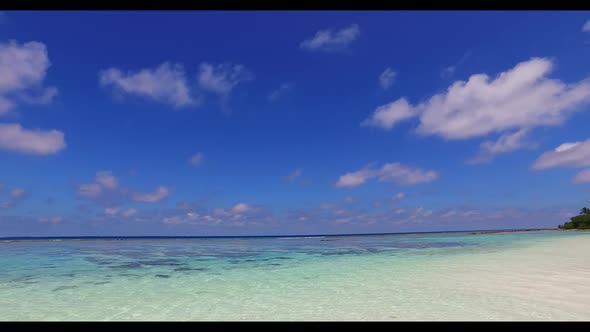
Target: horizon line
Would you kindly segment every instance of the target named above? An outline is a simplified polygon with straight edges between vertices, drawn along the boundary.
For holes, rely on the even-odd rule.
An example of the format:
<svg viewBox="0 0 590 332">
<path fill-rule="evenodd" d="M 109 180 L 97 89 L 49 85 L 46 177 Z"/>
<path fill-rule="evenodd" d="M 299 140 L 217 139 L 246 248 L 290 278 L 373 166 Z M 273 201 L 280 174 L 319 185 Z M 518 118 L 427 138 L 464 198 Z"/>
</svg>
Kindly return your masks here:
<svg viewBox="0 0 590 332">
<path fill-rule="evenodd" d="M 559 228 L 525 228 L 521 229 L 478 229 L 466 230 L 444 231 L 409 232 L 395 232 L 373 233 L 352 233 L 330 234 L 305 234 L 283 235 L 187 235 L 119 235 L 98 235 L 58 236 L 18 236 L 0 237 L 0 241 L 10 240 L 45 239 L 132 239 L 180 239 L 184 238 L 188 239 L 192 238 L 195 239 L 200 238 L 204 239 L 209 238 L 278 238 L 301 237 L 333 237 L 356 236 L 400 235 L 411 234 L 455 233 L 472 232 L 505 231 L 527 231 L 550 230 L 555 230 Z"/>
</svg>

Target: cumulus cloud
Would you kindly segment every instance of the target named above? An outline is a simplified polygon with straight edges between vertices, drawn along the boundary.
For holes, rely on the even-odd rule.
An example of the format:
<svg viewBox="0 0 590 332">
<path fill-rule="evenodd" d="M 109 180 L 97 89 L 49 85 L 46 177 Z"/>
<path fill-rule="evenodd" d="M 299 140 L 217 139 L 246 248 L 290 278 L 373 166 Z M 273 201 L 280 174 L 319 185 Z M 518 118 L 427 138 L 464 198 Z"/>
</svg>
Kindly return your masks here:
<svg viewBox="0 0 590 332">
<path fill-rule="evenodd" d="M 590 166 L 590 139 L 577 142 L 563 143 L 553 150 L 544 153 L 533 163 L 532 168 L 536 170 L 539 170 L 558 167 L 579 167 Z"/>
<path fill-rule="evenodd" d="M 405 98 L 401 98 L 393 102 L 379 107 L 378 107 L 370 118 L 365 119 L 361 124 L 363 126 L 373 126 L 388 130 L 398 123 L 416 116 L 417 114 L 416 110 L 411 106 Z"/>
<path fill-rule="evenodd" d="M 114 175 L 113 176 L 111 171 L 98 171 L 95 176 L 95 181 L 91 183 L 83 183 L 78 185 L 78 194 L 83 197 L 92 198 L 97 198 L 102 195 L 106 192 L 111 192 L 119 187 L 118 180 Z"/>
<path fill-rule="evenodd" d="M 532 165 L 532 169 L 539 170 L 562 167 L 565 168 L 578 168 L 590 166 L 590 139 L 583 141 L 563 143 L 553 150 L 543 153 Z M 590 169 L 586 169 L 578 173 L 572 180 L 573 183 L 583 183 L 590 182 Z"/>
<path fill-rule="evenodd" d="M 151 193 L 134 193 L 132 196 L 132 200 L 138 202 L 152 203 L 156 203 L 166 198 L 170 193 L 170 189 L 164 186 L 159 186 L 155 192 Z"/>
<path fill-rule="evenodd" d="M 57 224 L 62 222 L 64 219 L 63 217 L 59 216 L 57 217 L 49 217 L 51 218 L 44 217 L 42 218 L 38 218 L 38 222 L 43 223 Z"/>
<path fill-rule="evenodd" d="M 215 65 L 205 62 L 200 64 L 200 68 L 198 78 L 199 85 L 204 90 L 218 95 L 222 97 L 227 98 L 236 86 L 241 83 L 252 80 L 254 79 L 254 75 L 242 65 L 238 64 L 224 63 Z"/>
<path fill-rule="evenodd" d="M 27 193 L 25 189 L 19 188 L 15 188 L 10 191 L 10 197 L 13 199 L 20 199 L 26 196 Z"/>
<path fill-rule="evenodd" d="M 332 203 L 324 202 L 320 204 L 320 209 L 332 209 L 336 207 L 336 204 Z"/>
<path fill-rule="evenodd" d="M 107 207 L 104 212 L 106 215 L 111 216 L 116 216 L 119 212 L 121 209 L 118 207 Z"/>
<path fill-rule="evenodd" d="M 58 94 L 57 88 L 53 87 L 48 87 L 36 93 L 32 93 L 28 95 L 22 95 L 20 99 L 25 102 L 31 104 L 37 104 L 42 105 L 51 103 Z"/>
<path fill-rule="evenodd" d="M 78 185 L 78 193 L 80 196 L 87 197 L 97 197 L 102 194 L 103 191 L 101 186 L 99 184 L 95 183 L 84 183 L 86 184 L 82 184 Z"/>
<path fill-rule="evenodd" d="M 392 68 L 388 67 L 380 74 L 379 79 L 379 84 L 382 89 L 385 90 L 389 89 L 393 84 L 397 75 L 397 74 Z"/>
<path fill-rule="evenodd" d="M 513 68 L 499 74 L 494 80 L 485 74 L 472 75 L 467 81 L 457 81 L 450 86 L 446 92 L 434 95 L 427 100 L 415 106 L 408 103 L 404 97 L 394 102 L 377 108 L 371 117 L 363 121 L 362 125 L 374 126 L 389 130 L 397 123 L 415 117 L 419 117 L 419 124 L 416 130 L 419 134 L 440 136 L 448 140 L 458 140 L 484 136 L 493 133 L 507 134 L 498 144 L 488 143 L 482 148 L 498 153 L 516 150 L 514 142 L 527 131 L 540 126 L 555 126 L 564 122 L 572 112 L 578 110 L 580 106 L 590 101 L 590 80 L 586 79 L 575 83 L 567 84 L 559 80 L 547 77 L 553 68 L 553 62 L 546 58 L 533 58 L 518 64 Z M 520 134 L 514 136 L 509 135 L 516 132 Z"/>
<path fill-rule="evenodd" d="M 99 79 L 101 86 L 114 88 L 116 91 L 132 95 L 136 95 L 162 103 L 169 104 L 177 108 L 195 104 L 196 102 L 191 96 L 183 65 L 166 62 L 155 68 L 146 68 L 135 72 L 131 71 L 124 72 L 117 68 L 111 68 L 104 70 L 99 73 Z"/>
<path fill-rule="evenodd" d="M 586 183 L 590 182 L 590 169 L 585 169 L 577 174 L 572 181 L 575 183 Z"/>
<path fill-rule="evenodd" d="M 323 51 L 327 52 L 340 51 L 347 49 L 349 45 L 357 39 L 360 35 L 360 30 L 358 24 L 351 24 L 353 25 L 334 32 L 332 29 L 320 30 L 311 38 L 307 39 L 300 43 L 300 48 L 310 51 Z"/>
<path fill-rule="evenodd" d="M 278 88 L 274 90 L 268 95 L 268 99 L 273 102 L 278 100 L 289 91 L 291 90 L 293 85 L 290 83 L 282 83 L 279 88 Z"/>
<path fill-rule="evenodd" d="M 375 171 L 369 168 L 370 167 L 366 167 L 358 171 L 347 173 L 341 176 L 336 183 L 336 187 L 342 188 L 346 187 L 351 188 L 358 186 L 365 183 L 369 179 L 375 176 Z"/>
<path fill-rule="evenodd" d="M 477 164 L 490 162 L 497 154 L 506 153 L 529 147 L 534 147 L 534 144 L 526 142 L 527 129 L 521 129 L 512 133 L 506 133 L 500 136 L 497 141 L 486 141 L 480 144 L 480 150 L 477 156 L 467 161 L 468 164 Z"/>
<path fill-rule="evenodd" d="M 446 212 L 441 214 L 441 218 L 447 218 L 457 215 L 457 211 L 453 210 L 450 210 Z"/>
<path fill-rule="evenodd" d="M 231 212 L 239 214 L 251 212 L 255 210 L 254 208 L 244 203 L 238 203 L 231 208 Z"/>
<path fill-rule="evenodd" d="M 272 217 L 264 212 L 245 203 L 239 203 L 226 210 L 222 208 L 208 209 L 202 206 L 186 208 L 179 208 L 163 212 L 164 216 L 159 219 L 161 223 L 169 225 L 176 225 L 185 224 L 196 225 L 215 226 L 219 225 L 226 226 L 237 227 L 248 225 L 260 225 L 264 222 L 268 223 L 272 221 Z"/>
<path fill-rule="evenodd" d="M 294 182 L 297 178 L 301 177 L 303 173 L 303 168 L 299 168 L 295 170 L 292 173 L 287 176 L 287 180 L 290 182 Z"/>
<path fill-rule="evenodd" d="M 43 43 L 34 41 L 20 44 L 15 41 L 10 41 L 6 43 L 0 43 L 0 116 L 13 110 L 19 103 L 40 104 L 49 104 L 58 93 L 56 87 L 43 87 L 43 82 L 50 64 L 46 47 Z M 33 130 L 25 129 L 19 124 L 0 124 L 0 149 L 24 154 L 37 155 L 45 155 L 54 154 L 65 148 L 64 134 L 60 131 L 54 130 L 44 131 L 39 129 Z"/>
<path fill-rule="evenodd" d="M 582 27 L 582 31 L 585 32 L 590 33 L 590 20 L 587 20 L 583 26 Z"/>
<path fill-rule="evenodd" d="M 29 193 L 24 189 L 20 188 L 14 188 L 8 192 L 8 196 L 9 196 L 7 200 L 1 200 L 0 203 L 0 209 L 5 209 L 14 207 L 17 203 L 23 200 L 27 197 Z M 0 184 L 0 188 L 1 190 L 4 186 Z"/>
<path fill-rule="evenodd" d="M 34 41 L 20 44 L 15 41 L 10 41 L 6 43 L 0 43 L 0 115 L 9 111 L 15 107 L 18 101 L 29 103 L 46 104 L 51 102 L 53 98 L 57 93 L 56 87 L 44 88 L 42 84 L 50 64 L 45 44 Z M 34 95 L 40 93 L 40 97 Z"/>
<path fill-rule="evenodd" d="M 196 167 L 198 166 L 203 162 L 204 158 L 204 154 L 200 152 L 199 152 L 195 154 L 189 159 L 189 163 L 194 167 Z"/>
<path fill-rule="evenodd" d="M 108 171 L 98 171 L 95 178 L 96 183 L 102 187 L 103 188 L 110 190 L 116 189 L 118 186 L 118 180 L 114 175 L 113 177 L 112 172 Z"/>
<path fill-rule="evenodd" d="M 123 211 L 121 214 L 124 217 L 130 217 L 137 214 L 138 211 L 137 210 L 133 208 L 129 208 L 129 209 Z"/>
<path fill-rule="evenodd" d="M 64 149 L 66 145 L 63 132 L 56 130 L 51 130 L 45 131 L 37 129 L 32 130 L 23 128 L 20 124 L 0 124 L 0 149 L 25 154 L 40 156 L 54 154 Z"/>
<path fill-rule="evenodd" d="M 405 193 L 403 192 L 399 192 L 399 193 L 393 196 L 392 199 L 393 200 L 395 201 L 403 199 L 405 197 Z"/>
<path fill-rule="evenodd" d="M 439 176 L 437 172 L 430 170 L 425 170 L 403 165 L 397 162 L 385 164 L 380 169 L 374 169 L 370 165 L 358 171 L 344 174 L 340 177 L 336 183 L 336 187 L 343 188 L 343 187 L 352 188 L 363 184 L 368 180 L 372 178 L 377 178 L 379 182 L 394 182 L 399 184 L 408 185 L 431 182 L 437 179 Z"/>
<path fill-rule="evenodd" d="M 419 107 L 422 111 L 418 132 L 424 134 L 440 135 L 448 139 L 463 139 L 516 128 L 531 128 L 537 126 L 561 124 L 573 109 L 590 100 L 590 81 L 586 80 L 570 85 L 546 77 L 552 69 L 553 63 L 548 59 L 534 58 L 530 60 L 520 63 L 510 70 L 502 73 L 493 81 L 485 74 L 472 75 L 467 82 L 455 82 L 445 94 L 436 95 Z"/>
<path fill-rule="evenodd" d="M 183 65 L 179 63 L 165 62 L 155 68 L 147 68 L 136 71 L 129 71 L 125 72 L 119 68 L 113 67 L 99 72 L 99 81 L 101 86 L 110 87 L 119 94 L 135 95 L 158 102 L 171 105 L 175 108 L 179 108 L 191 106 L 198 106 L 201 102 L 205 92 L 218 95 L 224 103 L 238 84 L 254 79 L 254 74 L 243 65 L 230 63 L 212 64 L 203 61 L 196 76 L 197 82 L 193 84 L 189 82 Z M 0 106 L 3 102 L 0 98 Z"/>
<path fill-rule="evenodd" d="M 471 51 L 467 51 L 458 61 L 458 62 L 453 65 L 444 68 L 441 72 L 441 78 L 446 79 L 453 77 L 458 67 L 462 65 L 471 55 Z"/>
<path fill-rule="evenodd" d="M 399 163 L 390 163 L 384 165 L 377 173 L 378 180 L 381 182 L 395 182 L 401 184 L 406 184 L 410 185 L 415 184 L 431 182 L 437 179 L 439 175 L 437 172 L 430 170 L 424 170 L 417 168 L 413 168 L 408 166 L 404 166 Z"/>
<path fill-rule="evenodd" d="M 110 217 L 123 217 L 127 218 L 136 215 L 138 211 L 134 208 L 130 208 L 125 210 L 123 208 L 119 207 L 108 207 L 104 209 L 104 214 Z"/>
<path fill-rule="evenodd" d="M 93 182 L 86 183 L 82 183 L 77 186 L 77 192 L 79 196 L 94 201 L 105 207 L 105 215 L 118 216 L 128 214 L 133 215 L 137 212 L 133 209 L 123 210 L 120 206 L 124 200 L 147 203 L 155 203 L 159 202 L 171 194 L 171 189 L 164 186 L 159 186 L 155 192 L 135 192 L 119 184 L 119 179 L 113 175 L 111 171 L 98 171 Z"/>
</svg>

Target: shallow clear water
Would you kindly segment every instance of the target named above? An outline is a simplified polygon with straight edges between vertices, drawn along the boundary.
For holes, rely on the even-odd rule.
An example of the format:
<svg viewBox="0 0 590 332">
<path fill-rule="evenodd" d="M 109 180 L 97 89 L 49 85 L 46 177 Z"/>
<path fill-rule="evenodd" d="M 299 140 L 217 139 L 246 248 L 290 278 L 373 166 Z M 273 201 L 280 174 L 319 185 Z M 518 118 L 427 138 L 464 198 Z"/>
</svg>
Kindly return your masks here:
<svg viewBox="0 0 590 332">
<path fill-rule="evenodd" d="M 529 233 L 474 235 L 459 233 L 293 238 L 267 238 L 47 241 L 0 241 L 0 320 L 590 320 L 590 234 L 581 232 L 539 232 Z"/>
</svg>

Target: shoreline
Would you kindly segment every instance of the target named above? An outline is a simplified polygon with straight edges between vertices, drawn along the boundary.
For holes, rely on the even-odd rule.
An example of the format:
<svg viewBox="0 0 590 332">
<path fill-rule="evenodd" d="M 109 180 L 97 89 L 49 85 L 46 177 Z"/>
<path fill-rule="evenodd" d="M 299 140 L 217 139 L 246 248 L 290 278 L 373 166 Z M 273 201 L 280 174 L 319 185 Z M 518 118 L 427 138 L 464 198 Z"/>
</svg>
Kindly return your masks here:
<svg viewBox="0 0 590 332">
<path fill-rule="evenodd" d="M 493 234 L 502 234 L 513 233 L 536 232 L 579 232 L 590 231 L 590 229 L 562 229 L 553 228 L 549 229 L 538 229 L 516 230 L 508 230 L 486 231 L 482 231 L 472 232 L 468 233 L 468 235 L 472 235 Z"/>
<path fill-rule="evenodd" d="M 464 232 L 459 239 L 400 239 L 403 244 L 416 243 L 430 249 L 419 252 L 412 246 L 395 246 L 395 252 L 384 251 L 380 254 L 364 254 L 389 243 L 367 239 L 351 244 L 367 250 L 350 252 L 351 243 L 345 242 L 332 246 L 326 253 L 335 255 L 317 255 L 319 247 L 281 242 L 268 246 L 253 247 L 254 251 L 244 251 L 244 245 L 227 242 L 228 246 L 218 247 L 207 244 L 203 247 L 180 243 L 164 247 L 157 244 L 110 244 L 106 246 L 71 246 L 66 249 L 33 245 L 29 247 L 8 249 L 0 258 L 4 273 L 0 279 L 0 320 L 83 321 L 208 321 L 213 320 L 246 321 L 275 320 L 298 321 L 336 320 L 357 321 L 397 320 L 402 321 L 582 320 L 590 319 L 590 284 L 583 282 L 590 278 L 586 254 L 590 248 L 589 233 L 571 234 L 530 230 L 516 235 L 469 237 Z M 454 242 L 476 245 L 457 250 L 436 246 L 433 242 L 445 243 Z"/>
<path fill-rule="evenodd" d="M 535 232 L 590 231 L 590 229 L 574 229 L 542 228 L 540 229 L 488 230 L 458 231 L 409 232 L 407 233 L 379 233 L 357 234 L 329 234 L 307 235 L 271 235 L 249 236 L 75 236 L 53 237 L 0 237 L 0 244 L 23 242 L 58 242 L 87 241 L 131 241 L 135 240 L 148 241 L 175 240 L 192 240 L 196 239 L 211 240 L 234 239 L 273 239 L 296 238 L 312 238 L 323 239 L 320 241 L 332 241 L 324 238 L 353 237 L 369 237 L 415 235 L 442 234 L 463 233 L 467 235 L 501 234 L 516 233 Z"/>
</svg>

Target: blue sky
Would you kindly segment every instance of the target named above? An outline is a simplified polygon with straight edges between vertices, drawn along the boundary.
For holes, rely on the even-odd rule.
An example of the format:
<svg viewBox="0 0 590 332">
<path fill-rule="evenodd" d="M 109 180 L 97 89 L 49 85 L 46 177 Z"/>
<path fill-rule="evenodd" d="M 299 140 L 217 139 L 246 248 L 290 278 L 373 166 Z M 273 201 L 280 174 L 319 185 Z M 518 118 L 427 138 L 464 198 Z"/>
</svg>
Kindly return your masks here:
<svg viewBox="0 0 590 332">
<path fill-rule="evenodd" d="M 590 15 L 582 12 L 143 12 L 2 12 L 0 19 L 0 236 L 91 235 L 242 235 L 394 232 L 543 227 L 556 227 L 590 202 L 590 65 Z"/>
</svg>

